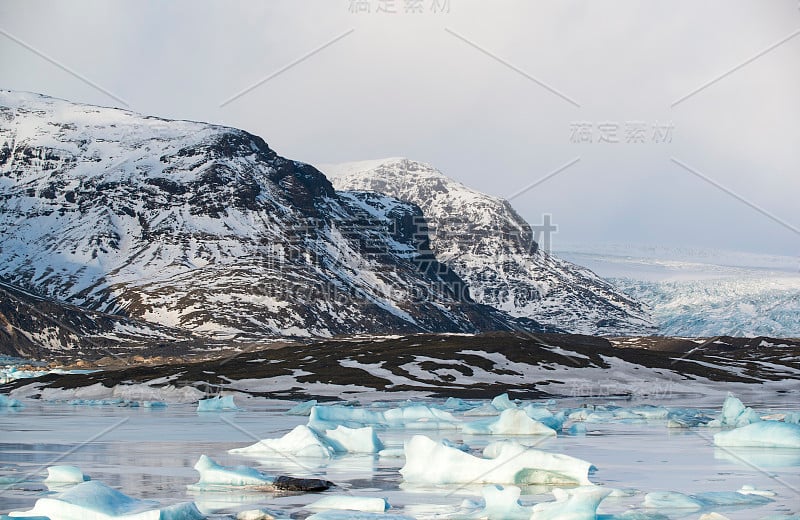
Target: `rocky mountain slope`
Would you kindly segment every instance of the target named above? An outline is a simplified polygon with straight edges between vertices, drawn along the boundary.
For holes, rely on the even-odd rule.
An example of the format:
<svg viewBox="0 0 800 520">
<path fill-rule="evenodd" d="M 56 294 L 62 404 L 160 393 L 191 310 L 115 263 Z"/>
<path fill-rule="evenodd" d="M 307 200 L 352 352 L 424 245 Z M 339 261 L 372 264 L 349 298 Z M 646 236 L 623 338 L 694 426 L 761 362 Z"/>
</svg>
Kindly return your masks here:
<svg viewBox="0 0 800 520">
<path fill-rule="evenodd" d="M 363 190 L 385 194 L 419 206 L 430 226 L 430 244 L 438 259 L 458 274 L 468 285 L 471 297 L 477 301 L 518 317 L 528 317 L 573 333 L 614 335 L 619 334 L 645 334 L 655 332 L 647 311 L 643 306 L 588 270 L 553 256 L 538 246 L 534 231 L 507 201 L 475 191 L 447 177 L 429 165 L 402 158 L 319 166 L 331 179 L 334 186 L 341 190 Z"/>
<path fill-rule="evenodd" d="M 438 262 L 431 250 L 418 207 L 384 195 L 364 193 L 337 193 L 324 175 L 311 166 L 279 157 L 261 138 L 236 129 L 195 122 L 165 120 L 121 110 L 76 104 L 35 94 L 0 91 L 0 279 L 32 293 L 98 311 L 214 338 L 256 338 L 270 335 L 327 336 L 347 333 L 504 330 L 521 326 L 506 314 L 465 298 L 464 282 L 454 271 Z M 531 331 L 543 329 L 533 320 L 519 322 Z"/>
</svg>

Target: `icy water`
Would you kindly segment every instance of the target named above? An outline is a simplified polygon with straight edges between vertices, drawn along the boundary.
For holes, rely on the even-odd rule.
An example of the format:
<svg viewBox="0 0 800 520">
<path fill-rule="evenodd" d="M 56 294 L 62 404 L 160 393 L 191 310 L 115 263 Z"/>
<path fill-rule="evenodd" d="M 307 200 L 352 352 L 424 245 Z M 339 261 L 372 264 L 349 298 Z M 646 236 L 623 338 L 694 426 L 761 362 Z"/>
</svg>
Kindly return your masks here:
<svg viewBox="0 0 800 520">
<path fill-rule="evenodd" d="M 399 471 L 404 459 L 350 454 L 329 460 L 299 459 L 279 457 L 257 458 L 227 454 L 227 450 L 252 444 L 260 439 L 280 437 L 308 418 L 283 414 L 293 403 L 236 398 L 245 411 L 197 414 L 195 405 L 170 405 L 164 408 L 130 408 L 111 406 L 76 406 L 27 400 L 22 411 L 1 410 L 2 434 L 0 441 L 0 478 L 25 479 L 18 484 L 0 484 L 0 513 L 27 510 L 49 492 L 43 481 L 47 466 L 58 464 L 76 465 L 93 478 L 136 498 L 156 499 L 164 505 L 193 500 L 205 514 L 226 515 L 247 509 L 267 508 L 304 518 L 312 513 L 302 508 L 320 498 L 320 494 L 285 494 L 224 492 L 189 493 L 186 486 L 199 478 L 192 467 L 203 453 L 224 465 L 247 464 L 271 475 L 315 476 L 335 482 L 338 487 L 323 494 L 347 494 L 388 498 L 394 512 L 418 518 L 433 518 L 456 511 L 464 499 L 479 500 L 483 485 L 466 486 L 418 487 L 404 484 Z M 546 441 L 529 438 L 539 449 L 565 453 L 591 462 L 598 468 L 591 481 L 604 486 L 636 489 L 636 495 L 622 498 L 609 497 L 601 504 L 600 513 L 617 514 L 630 510 L 641 510 L 645 493 L 656 491 L 675 491 L 691 494 L 708 491 L 735 491 L 748 484 L 777 493 L 773 502 L 757 507 L 719 507 L 712 509 L 732 519 L 752 519 L 800 513 L 800 450 L 750 449 L 716 449 L 710 440 L 715 430 L 699 428 L 688 430 L 668 429 L 663 419 L 637 423 L 615 422 L 587 424 L 589 434 L 580 436 L 561 435 Z M 387 448 L 398 448 L 414 434 L 467 443 L 475 451 L 496 438 L 468 436 L 455 431 L 385 429 L 377 432 Z M 526 505 L 553 499 L 547 487 L 524 487 L 522 501 Z M 760 412 L 797 409 L 796 403 L 766 401 L 751 404 Z M 699 518 L 704 511 L 660 511 L 670 518 Z M 558 408 L 580 406 L 575 400 L 559 402 Z M 689 404 L 671 401 L 653 404 L 675 407 Z"/>
</svg>

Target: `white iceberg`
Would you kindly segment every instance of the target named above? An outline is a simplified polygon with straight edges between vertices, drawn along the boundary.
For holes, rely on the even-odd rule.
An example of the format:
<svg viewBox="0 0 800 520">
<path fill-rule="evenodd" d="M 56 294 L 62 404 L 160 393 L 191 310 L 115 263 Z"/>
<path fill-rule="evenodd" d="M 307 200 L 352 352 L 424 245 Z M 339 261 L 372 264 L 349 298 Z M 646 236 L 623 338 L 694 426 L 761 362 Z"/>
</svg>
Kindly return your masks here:
<svg viewBox="0 0 800 520">
<path fill-rule="evenodd" d="M 532 513 L 531 508 L 523 506 L 519 501 L 521 491 L 519 487 L 513 486 L 508 486 L 492 485 L 484 487 L 482 491 L 483 499 L 483 507 L 479 510 L 469 515 L 470 518 L 493 518 L 508 520 L 526 520 L 530 519 Z"/>
<path fill-rule="evenodd" d="M 382 411 L 368 410 L 363 408 L 357 407 L 338 405 L 331 405 L 329 406 L 313 406 L 310 412 L 308 426 L 319 431 L 334 429 L 340 425 L 346 426 L 352 428 L 358 428 L 366 426 L 384 427 L 388 426 L 386 419 Z"/>
<path fill-rule="evenodd" d="M 728 447 L 758 447 L 781 448 L 800 448 L 800 425 L 786 423 L 774 421 L 761 421 L 737 428 L 733 430 L 719 432 L 714 435 L 714 445 Z"/>
<path fill-rule="evenodd" d="M 260 509 L 248 510 L 241 511 L 236 514 L 236 520 L 267 520 L 286 519 L 291 518 L 285 512 L 262 508 Z"/>
<path fill-rule="evenodd" d="M 324 437 L 328 444 L 332 446 L 336 452 L 343 453 L 377 453 L 384 449 L 384 446 L 376 434 L 373 427 L 369 426 L 361 428 L 349 428 L 341 425 L 333 430 L 327 430 Z"/>
<path fill-rule="evenodd" d="M 81 483 L 90 480 L 90 478 L 84 475 L 79 467 L 67 465 L 56 465 L 56 466 L 47 467 L 48 475 L 45 480 L 45 483 L 54 483 L 58 484 L 75 483 Z"/>
<path fill-rule="evenodd" d="M 200 520 L 204 518 L 193 502 L 181 503 L 159 509 L 157 502 L 134 499 L 100 482 L 88 481 L 79 484 L 67 491 L 53 497 L 38 498 L 32 510 L 24 512 L 10 512 L 8 516 L 17 517 L 41 516 L 61 520 L 109 520 L 113 519 L 132 520 Z"/>
<path fill-rule="evenodd" d="M 241 409 L 234 404 L 234 395 L 226 395 L 224 396 L 216 396 L 206 399 L 202 399 L 198 401 L 197 412 L 209 412 L 232 411 L 240 410 Z"/>
<path fill-rule="evenodd" d="M 556 501 L 540 503 L 533 506 L 530 520 L 595 520 L 598 506 L 603 499 L 610 494 L 612 490 L 591 485 L 568 489 L 557 488 L 552 491 Z"/>
<path fill-rule="evenodd" d="M 304 425 L 299 425 L 282 437 L 275 439 L 265 439 L 247 447 L 230 449 L 229 454 L 267 455 L 273 456 L 280 455 L 290 455 L 298 457 L 331 458 L 335 453 L 335 449 L 312 429 Z"/>
<path fill-rule="evenodd" d="M 223 466 L 217 463 L 206 455 L 202 455 L 193 468 L 200 473 L 200 480 L 195 484 L 189 486 L 190 489 L 203 489 L 209 486 L 241 487 L 246 486 L 268 486 L 273 483 L 274 478 L 264 474 L 254 468 L 243 466 Z"/>
<path fill-rule="evenodd" d="M 543 423 L 531 418 L 523 409 L 513 408 L 505 409 L 496 419 L 477 421 L 464 424 L 462 428 L 463 433 L 467 434 L 488 435 L 537 435 L 556 436 L 556 431 Z"/>
<path fill-rule="evenodd" d="M 415 520 L 408 516 L 396 514 L 365 512 L 352 511 L 328 510 L 311 515 L 305 520 Z"/>
<path fill-rule="evenodd" d="M 327 510 L 344 510 L 364 512 L 382 513 L 390 508 L 388 501 L 384 498 L 354 496 L 348 495 L 339 495 L 335 496 L 327 496 L 307 506 L 306 509 Z"/>
<path fill-rule="evenodd" d="M 480 458 L 424 436 L 416 435 L 404 445 L 406 463 L 400 471 L 405 481 L 412 483 L 427 484 L 479 483 L 490 484 L 591 484 L 588 477 L 592 465 L 588 462 L 563 454 L 550 453 L 526 447 L 511 441 L 502 441 L 489 444 L 484 450 L 484 458 Z"/>
</svg>

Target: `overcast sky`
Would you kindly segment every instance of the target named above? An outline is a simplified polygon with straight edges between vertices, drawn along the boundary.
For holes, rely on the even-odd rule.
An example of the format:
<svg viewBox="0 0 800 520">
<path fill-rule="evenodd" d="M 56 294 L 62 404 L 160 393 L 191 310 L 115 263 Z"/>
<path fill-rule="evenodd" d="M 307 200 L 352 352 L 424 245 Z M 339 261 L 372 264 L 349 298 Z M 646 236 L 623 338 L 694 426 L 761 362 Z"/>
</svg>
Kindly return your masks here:
<svg viewBox="0 0 800 520">
<path fill-rule="evenodd" d="M 51 2 L 4 0 L 0 5 L 0 88 L 33 91 L 71 100 L 125 108 L 146 114 L 227 124 L 261 135 L 280 155 L 314 164 L 402 156 L 430 163 L 449 176 L 482 191 L 507 198 L 534 225 L 547 213 L 560 230 L 553 243 L 620 242 L 717 248 L 794 255 L 800 254 L 800 7 L 797 0 L 631 2 L 486 0 L 365 1 L 337 0 L 268 0 L 259 2 L 147 1 Z"/>
</svg>

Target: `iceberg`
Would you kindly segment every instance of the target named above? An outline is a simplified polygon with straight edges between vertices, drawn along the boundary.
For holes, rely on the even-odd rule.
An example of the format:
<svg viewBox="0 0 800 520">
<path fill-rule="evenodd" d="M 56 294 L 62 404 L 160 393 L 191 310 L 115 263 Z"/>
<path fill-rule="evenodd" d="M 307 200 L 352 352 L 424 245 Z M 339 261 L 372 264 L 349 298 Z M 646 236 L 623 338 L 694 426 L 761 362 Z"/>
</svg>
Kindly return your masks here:
<svg viewBox="0 0 800 520">
<path fill-rule="evenodd" d="M 333 509 L 365 512 L 382 513 L 390 508 L 388 501 L 384 498 L 366 497 L 342 495 L 336 496 L 327 496 L 307 506 L 306 509 L 329 510 Z"/>
<path fill-rule="evenodd" d="M 233 395 L 226 395 L 224 396 L 216 396 L 206 399 L 202 399 L 198 401 L 197 412 L 208 412 L 231 411 L 241 410 L 234 403 Z"/>
<path fill-rule="evenodd" d="M 335 430 L 326 430 L 324 438 L 334 449 L 337 453 L 377 453 L 384 449 L 384 445 L 380 440 L 371 426 L 354 429 L 339 425 Z"/>
<path fill-rule="evenodd" d="M 500 484 L 591 484 L 588 477 L 589 471 L 593 467 L 590 463 L 567 455 L 550 453 L 526 447 L 513 441 L 502 441 L 489 444 L 483 451 L 484 458 L 477 457 L 422 435 L 416 435 L 404 445 L 406 461 L 400 472 L 406 482 L 424 484 L 446 484 L 469 483 Z"/>
<path fill-rule="evenodd" d="M 48 475 L 45 480 L 45 483 L 65 484 L 68 483 L 81 483 L 90 480 L 90 478 L 84 475 L 80 468 L 68 465 L 56 465 L 56 466 L 47 467 Z"/>
<path fill-rule="evenodd" d="M 733 430 L 719 432 L 714 435 L 714 445 L 724 447 L 758 447 L 781 448 L 800 448 L 800 425 L 786 423 L 774 421 L 761 421 L 737 428 Z"/>
<path fill-rule="evenodd" d="M 210 486 L 240 487 L 247 486 L 271 486 L 275 478 L 266 475 L 253 468 L 245 466 L 234 466 L 230 467 L 220 465 L 206 455 L 202 455 L 193 468 L 201 475 L 199 481 L 195 484 L 189 486 L 189 489 L 196 490 L 200 490 Z"/>
<path fill-rule="evenodd" d="M 260 509 L 239 511 L 236 515 L 236 520 L 267 520 L 286 519 L 290 518 L 285 512 L 262 508 Z"/>
<path fill-rule="evenodd" d="M 382 411 L 369 410 L 350 406 L 336 405 L 328 406 L 312 406 L 308 422 L 308 426 L 319 431 L 334 429 L 340 425 L 346 426 L 350 428 L 359 428 L 370 425 L 376 427 L 387 427 L 388 425 L 385 417 Z"/>
<path fill-rule="evenodd" d="M 20 517 L 41 516 L 61 520 L 108 520 L 113 519 L 136 520 L 200 520 L 205 517 L 197 508 L 193 502 L 181 503 L 159 509 L 157 502 L 134 499 L 98 481 L 87 481 L 79 484 L 69 490 L 52 497 L 39 498 L 31 511 L 23 512 L 9 512 L 10 517 Z"/>
<path fill-rule="evenodd" d="M 311 515 L 305 520 L 415 520 L 411 517 L 397 514 L 380 513 L 336 510 L 330 510 Z"/>
<path fill-rule="evenodd" d="M 308 426 L 299 425 L 282 437 L 275 439 L 265 439 L 244 448 L 235 448 L 228 451 L 232 454 L 263 455 L 289 455 L 300 457 L 330 458 L 335 454 L 335 449 Z"/>
<path fill-rule="evenodd" d="M 719 416 L 707 424 L 711 427 L 739 427 L 762 421 L 760 417 L 752 408 L 747 407 L 737 398 L 733 394 L 729 392 L 723 404 L 722 410 Z"/>
<path fill-rule="evenodd" d="M 530 520 L 595 520 L 597 513 L 597 509 L 601 501 L 613 491 L 593 485 L 588 485 L 570 489 L 557 488 L 552 491 L 556 501 L 540 503 L 533 506 Z"/>
<path fill-rule="evenodd" d="M 491 402 L 491 404 L 496 410 L 502 411 L 510 409 L 514 409 L 518 408 L 518 405 L 510 400 L 508 394 L 504 393 L 495 397 Z"/>
<path fill-rule="evenodd" d="M 495 518 L 507 520 L 527 520 L 531 518 L 531 509 L 522 505 L 519 501 L 521 491 L 519 487 L 513 486 L 507 486 L 494 485 L 484 487 L 482 491 L 483 499 L 484 503 L 482 508 L 469 516 L 472 518 Z"/>
<path fill-rule="evenodd" d="M 515 408 L 510 408 L 503 411 L 498 418 L 494 419 L 473 422 L 464 424 L 462 428 L 463 433 L 477 435 L 537 435 L 556 436 L 556 431 L 550 427 L 530 417 L 523 409 Z"/>
</svg>

